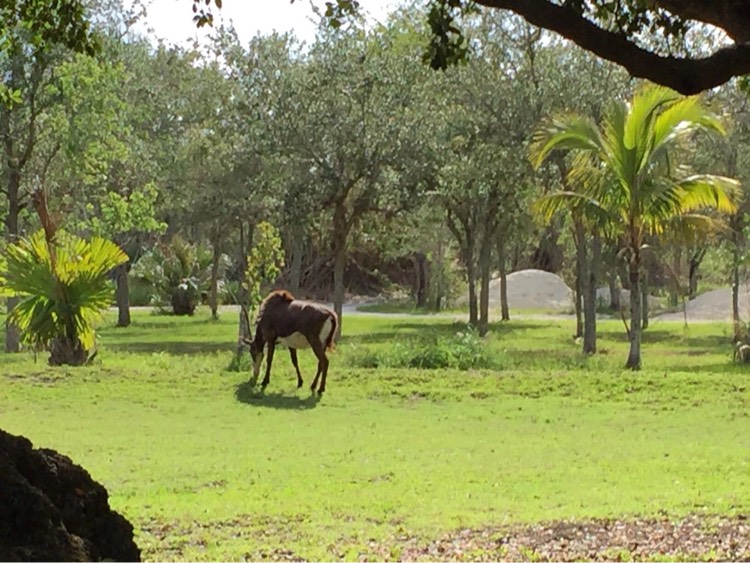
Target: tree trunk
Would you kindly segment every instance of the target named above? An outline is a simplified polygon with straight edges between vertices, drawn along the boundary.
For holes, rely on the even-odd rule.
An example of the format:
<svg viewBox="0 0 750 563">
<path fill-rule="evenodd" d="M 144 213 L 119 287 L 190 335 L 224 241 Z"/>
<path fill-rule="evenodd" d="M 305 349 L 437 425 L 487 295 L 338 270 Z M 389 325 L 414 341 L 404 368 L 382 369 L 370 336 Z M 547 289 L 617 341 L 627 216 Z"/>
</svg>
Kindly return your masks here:
<svg viewBox="0 0 750 563">
<path fill-rule="evenodd" d="M 81 344 L 80 340 L 71 338 L 67 336 L 57 336 L 50 344 L 50 355 L 48 361 L 49 365 L 54 366 L 68 365 L 73 366 L 80 366 L 85 364 L 88 359 L 88 353 Z"/>
<path fill-rule="evenodd" d="M 427 269 L 427 259 L 425 254 L 421 252 L 417 252 L 413 257 L 413 261 L 415 270 L 415 292 L 416 308 L 425 308 L 426 304 Z"/>
<path fill-rule="evenodd" d="M 741 254 L 742 250 L 740 246 L 742 239 L 741 234 L 741 221 L 737 215 L 730 225 L 732 229 L 733 256 L 732 265 L 732 314 L 734 338 L 734 342 L 745 342 L 747 336 L 743 330 L 740 316 L 739 305 L 740 272 Z"/>
<path fill-rule="evenodd" d="M 560 233 L 556 222 L 551 222 L 544 230 L 537 247 L 532 255 L 532 267 L 538 269 L 555 273 L 559 271 L 562 266 L 563 257 L 563 253 L 558 243 Z"/>
<path fill-rule="evenodd" d="M 616 267 L 613 267 L 608 277 L 610 298 L 610 303 L 609 308 L 613 311 L 621 311 L 621 292 L 617 282 L 618 276 Z"/>
<path fill-rule="evenodd" d="M 299 233 L 299 229 L 295 229 L 292 234 L 291 255 L 289 288 L 291 293 L 296 296 L 300 289 L 301 281 L 302 267 L 304 251 L 304 244 L 303 235 Z"/>
<path fill-rule="evenodd" d="M 634 246 L 628 266 L 628 277 L 630 288 L 630 298 L 631 320 L 629 332 L 630 350 L 625 368 L 635 370 L 641 369 L 641 317 L 642 319 L 641 306 L 640 271 L 641 262 L 639 248 Z"/>
<path fill-rule="evenodd" d="M 647 271 L 643 271 L 641 279 L 641 291 L 642 295 L 641 299 L 642 317 L 641 328 L 644 330 L 648 328 L 649 324 L 649 280 Z"/>
<path fill-rule="evenodd" d="M 475 327 L 478 323 L 478 307 L 476 287 L 476 278 L 473 265 L 467 266 L 467 277 L 469 297 L 469 324 Z"/>
<path fill-rule="evenodd" d="M 240 312 L 238 326 L 238 336 L 236 354 L 236 359 L 239 361 L 243 354 L 244 350 L 244 340 L 252 338 L 250 326 L 250 312 L 248 309 L 248 293 L 244 286 L 245 280 L 245 273 L 247 269 L 247 250 L 251 244 L 252 236 L 252 226 L 248 227 L 247 235 L 246 236 L 244 221 L 240 221 L 239 226 L 240 231 L 239 235 L 239 251 L 240 283 L 238 289 L 237 297 L 240 308 Z"/>
<path fill-rule="evenodd" d="M 583 352 L 587 354 L 595 354 L 597 334 L 596 329 L 597 279 L 597 271 L 601 262 L 601 239 L 598 234 L 594 234 L 591 240 L 591 261 L 588 270 L 588 283 L 584 293 L 584 331 Z"/>
<path fill-rule="evenodd" d="M 126 327 L 130 325 L 131 319 L 129 305 L 128 268 L 129 263 L 126 263 L 116 267 L 114 272 L 116 284 L 116 302 L 118 310 L 118 318 L 117 327 Z"/>
<path fill-rule="evenodd" d="M 503 321 L 510 321 L 507 292 L 507 280 L 505 247 L 505 238 L 502 237 L 498 245 L 498 257 L 500 280 L 500 282 L 501 317 Z"/>
<path fill-rule="evenodd" d="M 680 273 L 681 249 L 679 246 L 674 248 L 673 264 L 672 271 L 673 279 L 670 285 L 669 304 L 671 307 L 675 307 L 679 304 L 680 292 Z"/>
<path fill-rule="evenodd" d="M 345 292 L 344 277 L 346 261 L 346 252 L 345 243 L 341 242 L 336 244 L 334 268 L 334 285 L 333 298 L 334 310 L 339 319 L 335 339 L 337 342 L 341 335 L 343 308 L 343 304 L 345 297 Z"/>
<path fill-rule="evenodd" d="M 221 258 L 221 248 L 216 237 L 213 242 L 213 252 L 211 272 L 210 288 L 209 303 L 213 320 L 218 320 L 219 317 L 218 312 L 218 292 L 219 270 Z"/>
<path fill-rule="evenodd" d="M 11 168 L 8 172 L 7 191 L 8 206 L 6 220 L 6 243 L 13 243 L 17 242 L 19 233 L 19 214 L 20 212 L 19 201 L 20 182 L 21 180 L 19 171 Z M 20 345 L 21 337 L 19 328 L 14 323 L 10 322 L 10 314 L 19 301 L 18 298 L 12 297 L 7 299 L 7 311 L 5 349 L 6 352 L 13 353 L 20 352 Z"/>
<path fill-rule="evenodd" d="M 492 256 L 489 235 L 485 235 L 485 240 L 483 240 L 479 258 L 480 276 L 480 296 L 479 303 L 480 307 L 478 328 L 480 337 L 487 335 L 489 324 L 489 301 L 491 268 L 491 258 Z"/>
<path fill-rule="evenodd" d="M 440 311 L 442 307 L 442 303 L 444 296 L 444 266 L 443 245 L 444 227 L 441 223 L 439 232 L 438 241 L 437 257 L 433 274 L 435 286 L 434 303 L 434 308 L 436 311 Z"/>
<path fill-rule="evenodd" d="M 574 237 L 576 249 L 576 273 L 575 296 L 576 331 L 575 338 L 581 338 L 584 334 L 584 323 L 582 307 L 582 300 L 585 309 L 588 292 L 587 255 L 584 227 L 580 219 L 574 218 Z"/>
<path fill-rule="evenodd" d="M 694 298 L 697 292 L 698 280 L 698 271 L 704 257 L 707 249 L 703 248 L 689 253 L 688 264 L 688 269 L 689 267 L 688 276 L 689 284 L 688 291 L 690 300 Z"/>
<path fill-rule="evenodd" d="M 334 246 L 334 277 L 333 300 L 334 310 L 339 320 L 336 331 L 335 341 L 338 341 L 341 335 L 343 320 L 343 304 L 345 297 L 345 289 L 344 278 L 346 263 L 346 241 L 347 237 L 346 216 L 346 212 L 343 202 L 337 205 L 334 214 L 333 232 Z"/>
</svg>

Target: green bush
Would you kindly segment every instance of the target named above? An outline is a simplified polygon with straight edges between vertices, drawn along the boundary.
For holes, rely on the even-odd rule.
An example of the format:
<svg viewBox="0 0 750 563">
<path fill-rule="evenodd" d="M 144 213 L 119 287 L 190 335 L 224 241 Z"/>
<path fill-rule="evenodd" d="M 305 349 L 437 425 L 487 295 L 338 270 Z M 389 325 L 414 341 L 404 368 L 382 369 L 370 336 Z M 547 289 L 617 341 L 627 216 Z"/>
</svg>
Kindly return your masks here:
<svg viewBox="0 0 750 563">
<path fill-rule="evenodd" d="M 151 284 L 140 278 L 131 276 L 128 283 L 129 297 L 129 302 L 131 306 L 147 306 L 151 305 L 151 297 L 155 290 Z"/>
<path fill-rule="evenodd" d="M 390 348 L 354 348 L 348 355 L 349 363 L 356 367 L 371 369 L 382 368 L 450 369 L 463 370 L 497 368 L 501 367 L 501 358 L 492 356 L 481 338 L 474 329 L 467 328 L 450 337 L 442 336 L 434 336 L 426 338 L 414 338 L 399 342 Z"/>
</svg>

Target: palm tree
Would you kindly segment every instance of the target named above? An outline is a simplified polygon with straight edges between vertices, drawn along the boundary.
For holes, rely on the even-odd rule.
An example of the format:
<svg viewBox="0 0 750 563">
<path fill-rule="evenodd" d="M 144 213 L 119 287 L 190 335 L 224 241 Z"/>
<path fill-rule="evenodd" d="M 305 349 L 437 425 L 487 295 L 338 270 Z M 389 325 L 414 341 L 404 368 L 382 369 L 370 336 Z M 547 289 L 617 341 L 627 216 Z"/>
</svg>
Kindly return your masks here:
<svg viewBox="0 0 750 563">
<path fill-rule="evenodd" d="M 49 364 L 54 365 L 81 365 L 93 358 L 89 354 L 95 343 L 95 323 L 101 319 L 102 313 L 112 303 L 113 291 L 107 274 L 114 268 L 128 260 L 127 255 L 115 243 L 97 236 L 88 241 L 59 229 L 47 210 L 45 192 L 37 191 L 32 198 L 43 228 L 27 238 L 23 238 L 7 247 L 0 257 L 0 295 L 21 297 L 21 301 L 13 308 L 9 319 L 20 328 L 23 339 L 36 350 L 46 349 L 50 351 Z"/>
<path fill-rule="evenodd" d="M 646 86 L 637 92 L 630 103 L 616 102 L 607 111 L 600 127 L 590 118 L 573 114 L 555 116 L 535 132 L 530 150 L 532 164 L 538 168 L 553 151 L 563 149 L 571 151 L 577 155 L 570 172 L 574 177 L 575 191 L 559 192 L 550 197 L 547 208 L 571 209 L 570 200 L 585 200 L 587 209 L 596 209 L 607 217 L 608 229 L 620 239 L 627 259 L 630 285 L 631 325 L 629 331 L 630 349 L 626 368 L 641 369 L 641 302 L 640 279 L 644 239 L 649 235 L 663 233 L 677 218 L 696 223 L 708 218 L 703 212 L 711 208 L 721 212 L 734 212 L 740 187 L 736 180 L 716 175 L 690 175 L 670 159 L 670 149 L 697 130 L 724 134 L 720 121 L 702 105 L 698 97 L 684 97 L 664 87 Z"/>
</svg>

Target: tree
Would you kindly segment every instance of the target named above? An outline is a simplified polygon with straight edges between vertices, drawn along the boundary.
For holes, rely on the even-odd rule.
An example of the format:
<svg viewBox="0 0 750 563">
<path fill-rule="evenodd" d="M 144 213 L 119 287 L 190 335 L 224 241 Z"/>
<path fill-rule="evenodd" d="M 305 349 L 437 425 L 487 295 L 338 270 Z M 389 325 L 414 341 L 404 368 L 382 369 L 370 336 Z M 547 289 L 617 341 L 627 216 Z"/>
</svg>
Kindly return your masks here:
<svg viewBox="0 0 750 563">
<path fill-rule="evenodd" d="M 584 199 L 608 217 L 611 231 L 621 238 L 628 264 L 630 288 L 631 322 L 629 330 L 630 350 L 626 367 L 639 370 L 641 364 L 641 284 L 643 244 L 648 235 L 663 232 L 676 219 L 709 225 L 712 219 L 700 211 L 712 208 L 726 213 L 736 210 L 735 200 L 739 193 L 738 183 L 734 179 L 713 175 L 684 175 L 669 158 L 670 149 L 697 130 L 724 132 L 719 120 L 705 108 L 697 97 L 684 98 L 664 87 L 642 87 L 629 103 L 615 102 L 606 112 L 601 128 L 589 118 L 573 114 L 555 116 L 538 128 L 530 151 L 533 164 L 538 167 L 554 150 L 567 149 L 579 154 L 573 172 L 583 187 L 583 193 L 559 193 L 557 199 L 562 207 L 569 198 Z"/>
<path fill-rule="evenodd" d="M 108 60 L 99 61 L 87 55 L 76 55 L 56 69 L 58 99 L 44 114 L 37 140 L 37 148 L 29 165 L 29 171 L 52 196 L 52 208 L 60 210 L 68 230 L 112 239 L 126 250 L 140 236 L 163 231 L 166 225 L 155 218 L 158 193 L 152 166 L 147 163 L 145 151 L 141 151 L 144 131 L 132 126 L 138 121 L 133 114 L 144 111 L 143 105 L 128 104 L 129 85 L 134 81 L 136 69 L 128 69 L 120 60 L 112 41 L 106 41 L 104 53 Z M 112 274 L 117 285 L 118 326 L 128 326 L 130 322 L 128 294 L 128 263 L 118 266 Z M 130 50 L 137 53 L 138 45 Z"/>
<path fill-rule="evenodd" d="M 750 0 L 655 0 L 651 2 L 640 0 L 568 0 L 561 3 L 554 0 L 476 0 L 476 4 L 492 9 L 509 10 L 525 18 L 529 23 L 555 32 L 602 58 L 623 66 L 634 77 L 645 78 L 684 94 L 695 94 L 722 84 L 733 77 L 750 73 Z M 467 0 L 430 0 L 427 16 L 431 34 L 424 58 L 435 68 L 443 68 L 466 59 L 467 48 L 463 30 L 458 23 L 462 14 L 473 13 L 474 3 Z M 721 45 L 708 54 L 692 52 L 685 42 L 686 31 L 696 23 L 711 26 L 723 32 L 729 41 L 721 41 L 719 33 L 715 44 Z M 326 16 L 334 27 L 338 27 L 347 16 L 358 11 L 358 0 L 338 0 L 327 3 Z M 211 8 L 197 10 L 198 0 L 192 0 L 197 25 L 211 24 Z M 221 0 L 213 0 L 220 9 Z M 206 0 L 206 5 L 210 7 L 212 0 Z"/>
<path fill-rule="evenodd" d="M 117 245 L 103 238 L 95 237 L 88 241 L 58 229 L 48 212 L 44 192 L 35 192 L 34 204 L 43 227 L 28 239 L 23 239 L 9 245 L 5 252 L 4 263 L 0 268 L 0 287 L 6 295 L 20 296 L 21 299 L 11 313 L 12 320 L 20 327 L 24 340 L 36 350 L 50 349 L 50 365 L 81 365 L 90 360 L 89 352 L 95 345 L 94 324 L 111 302 L 112 292 L 107 275 L 110 270 L 128 259 Z"/>
<path fill-rule="evenodd" d="M 255 241 L 246 259 L 247 267 L 243 280 L 248 297 L 248 305 L 241 304 L 241 310 L 240 315 L 245 317 L 249 327 L 250 319 L 257 310 L 263 299 L 263 290 L 277 279 L 284 264 L 284 254 L 281 240 L 278 230 L 268 222 L 261 222 L 256 227 L 257 233 Z M 238 336 L 237 349 L 233 365 L 238 366 L 244 347 L 244 340 L 253 338 L 251 333 L 245 334 L 241 324 Z"/>
<path fill-rule="evenodd" d="M 301 164 L 300 168 L 307 171 L 307 187 L 316 193 L 314 209 L 323 210 L 320 220 L 329 223 L 333 260 L 333 299 L 335 311 L 339 317 L 337 339 L 342 327 L 342 308 L 345 295 L 345 273 L 350 235 L 364 215 L 397 205 L 418 182 L 411 179 L 404 181 L 405 156 L 419 139 L 410 134 L 421 116 L 415 115 L 410 108 L 419 74 L 400 55 L 399 41 L 402 33 L 399 29 L 380 29 L 371 33 L 354 28 L 339 31 L 323 30 L 304 65 L 289 75 L 290 93 L 284 97 L 284 105 L 279 107 L 276 122 L 285 135 L 280 145 L 288 151 L 287 156 Z"/>
</svg>

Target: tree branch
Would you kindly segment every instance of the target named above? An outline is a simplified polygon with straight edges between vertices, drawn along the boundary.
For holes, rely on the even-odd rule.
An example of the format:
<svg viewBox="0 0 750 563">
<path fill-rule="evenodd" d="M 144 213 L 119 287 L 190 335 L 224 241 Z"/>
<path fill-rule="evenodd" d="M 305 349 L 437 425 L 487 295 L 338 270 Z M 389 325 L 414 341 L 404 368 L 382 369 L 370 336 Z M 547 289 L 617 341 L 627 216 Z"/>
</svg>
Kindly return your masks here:
<svg viewBox="0 0 750 563">
<path fill-rule="evenodd" d="M 476 0 L 479 4 L 491 8 L 511 10 L 533 24 L 553 31 L 600 57 L 622 66 L 633 76 L 647 79 L 687 95 L 695 94 L 725 83 L 734 76 L 750 73 L 750 44 L 741 44 L 719 49 L 708 57 L 696 59 L 662 56 L 639 47 L 623 35 L 605 30 L 568 8 L 553 4 L 547 0 Z"/>
</svg>

